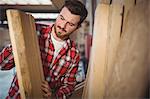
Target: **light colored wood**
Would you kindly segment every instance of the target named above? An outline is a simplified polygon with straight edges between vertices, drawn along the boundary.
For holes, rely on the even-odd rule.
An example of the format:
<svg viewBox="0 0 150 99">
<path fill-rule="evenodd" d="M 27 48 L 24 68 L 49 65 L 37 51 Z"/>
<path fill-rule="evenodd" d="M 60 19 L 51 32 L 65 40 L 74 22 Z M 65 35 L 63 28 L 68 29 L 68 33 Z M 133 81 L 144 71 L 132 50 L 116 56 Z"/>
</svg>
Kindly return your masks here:
<svg viewBox="0 0 150 99">
<path fill-rule="evenodd" d="M 98 90 L 97 93 L 93 92 L 96 93 L 91 95 L 94 95 L 90 97 L 100 97 L 98 98 L 102 99 L 105 93 L 105 76 L 107 79 L 107 73 L 105 74 L 107 68 L 106 65 L 108 65 L 112 64 L 114 58 L 116 53 L 118 42 L 119 44 L 120 36 L 121 26 L 122 20 L 122 16 L 123 6 L 116 4 L 118 5 L 111 5 L 109 8 L 109 5 L 104 5 L 108 7 L 107 12 L 109 13 L 106 13 L 107 17 L 103 12 L 102 13 L 98 13 L 102 11 L 101 10 L 107 10 L 99 7 L 99 11 L 96 12 L 96 17 L 95 22 L 99 22 L 100 23 L 95 23 L 95 33 L 97 33 L 93 35 L 93 46 L 96 49 L 92 48 L 92 55 L 93 53 L 95 54 L 90 57 L 92 57 L 90 61 L 90 70 L 88 68 L 88 73 L 87 78 L 88 76 L 87 81 L 84 90 L 83 94 L 83 98 L 90 98 L 86 95 L 92 94 L 89 92 L 94 85 L 95 87 L 92 89 Z M 100 52 L 103 48 L 105 51 L 104 51 L 100 54 Z M 93 59 L 93 57 L 97 57 L 97 61 Z M 105 26 L 107 28 L 103 28 L 100 24 Z M 94 39 L 95 41 L 96 38 L 98 41 L 99 42 L 95 43 Z M 104 90 L 99 90 L 100 88 L 102 89 L 101 87 L 103 87 L 103 89 Z M 89 71 L 92 69 L 96 69 L 93 71 Z M 95 84 L 96 81 L 98 85 L 99 83 L 99 86 Z M 100 29 L 102 29 L 107 29 L 104 31 Z M 104 48 L 100 46 L 104 46 L 105 44 L 105 48 Z M 101 59 L 100 56 L 97 56 L 95 55 L 101 55 Z M 109 58 L 109 64 L 107 61 Z M 101 76 L 102 79 L 99 79 L 100 76 Z M 92 63 L 91 65 L 91 62 L 95 62 L 96 63 Z M 107 50 L 110 48 L 112 50 Z M 106 57 L 109 55 L 111 57 Z M 98 72 L 94 73 L 92 73 L 96 71 Z M 103 16 L 102 19 L 100 16 Z M 97 16 L 97 14 L 99 14 L 99 16 Z M 93 78 L 95 75 L 95 79 Z M 103 41 L 103 42 L 101 41 L 102 39 Z M 102 63 L 103 60 L 103 65 Z M 98 74 L 99 76 L 97 76 Z M 95 82 L 93 82 L 94 80 Z M 90 87 L 91 85 L 92 87 Z M 104 35 L 106 36 L 103 36 Z M 108 73 L 108 70 L 107 71 Z M 92 75 L 94 76 L 91 76 Z M 92 78 L 94 79 L 91 79 Z"/>
<path fill-rule="evenodd" d="M 149 67 L 148 60 L 148 49 L 149 45 L 148 40 L 149 39 L 148 32 L 147 7 L 147 0 L 145 0 L 131 9 L 127 17 L 122 36 L 121 37 L 117 51 L 116 57 L 114 59 L 115 62 L 111 65 L 109 66 L 113 67 L 109 73 L 109 78 L 107 82 L 106 88 L 107 90 L 105 95 L 106 99 L 113 99 L 111 98 L 120 99 L 128 99 L 130 98 L 135 99 L 140 98 L 144 98 L 145 94 L 146 94 L 146 90 L 148 87 L 148 65 Z"/>
<path fill-rule="evenodd" d="M 83 97 L 85 99 L 102 99 L 102 98 L 104 94 L 104 90 L 105 88 L 104 83 L 105 77 L 104 79 L 104 74 L 106 67 L 105 69 L 106 60 L 105 62 L 107 51 L 106 53 L 107 46 L 107 42 L 106 44 L 108 37 L 108 27 L 109 9 L 109 5 L 105 4 L 102 4 L 98 5 L 96 10 L 95 19 L 94 30 L 92 47 L 90 64 L 88 69 L 91 69 L 87 71 L 90 72 L 88 75 L 86 87 L 84 90 Z M 101 56 L 98 56 L 99 55 Z"/>
<path fill-rule="evenodd" d="M 149 41 L 150 37 L 149 36 L 148 13 L 149 13 L 148 6 L 148 0 L 144 0 L 143 2 L 137 4 L 130 8 L 123 25 L 123 31 L 121 36 L 120 34 L 120 30 L 122 17 L 120 13 L 122 12 L 122 6 L 116 5 L 114 3 L 112 7 L 107 5 L 108 7 L 107 11 L 103 12 L 104 8 L 100 7 L 98 11 L 97 9 L 96 11 L 94 30 L 92 48 L 92 53 L 90 61 L 88 73 L 84 90 L 83 94 L 83 98 L 86 99 L 131 99 L 144 98 L 147 90 L 148 88 L 148 81 L 149 53 Z"/>
<path fill-rule="evenodd" d="M 111 2 L 111 0 L 100 0 L 100 3 L 103 4 L 110 4 Z"/>
<path fill-rule="evenodd" d="M 148 23 L 149 21 L 148 26 L 150 26 L 150 13 L 148 13 Z M 149 89 L 150 87 L 150 64 L 149 66 Z M 150 12 L 150 1 L 148 1 L 148 12 Z M 150 45 L 149 47 L 149 65 L 150 63 Z M 149 92 L 149 98 L 150 96 L 150 89 L 148 90 Z M 149 39 L 149 45 L 150 43 L 150 38 Z M 149 32 L 149 37 L 150 37 L 150 33 Z"/>
<path fill-rule="evenodd" d="M 40 54 L 37 36 L 34 22 L 34 18 L 30 15 L 24 13 L 17 10 L 7 10 L 8 26 L 9 24 L 10 37 L 12 45 L 13 51 L 16 67 L 17 75 L 20 89 L 19 87 L 19 89 L 21 94 L 21 98 L 23 99 L 28 98 L 33 99 L 39 98 L 41 99 L 42 97 L 41 84 L 44 79 L 43 71 Z"/>
<path fill-rule="evenodd" d="M 109 20 L 108 26 L 109 24 L 108 33 L 108 43 L 107 41 L 108 45 L 108 49 L 107 51 L 108 55 L 107 60 L 107 65 L 106 63 L 107 67 L 107 72 L 105 76 L 107 79 L 108 74 L 112 72 L 111 71 L 113 67 L 114 66 L 110 66 L 114 63 L 114 59 L 116 56 L 118 45 L 120 41 L 121 32 L 123 15 L 123 6 L 119 4 L 112 4 L 114 5 L 110 5 L 110 10 L 109 17 L 108 21 Z"/>
<path fill-rule="evenodd" d="M 130 10 L 131 9 L 134 7 L 137 0 L 112 0 L 112 4 L 118 4 L 124 6 L 123 19 L 123 23 L 121 24 L 125 25 L 126 23 L 126 17 L 127 17 Z M 123 26 L 123 28 L 124 28 L 124 27 Z"/>
</svg>

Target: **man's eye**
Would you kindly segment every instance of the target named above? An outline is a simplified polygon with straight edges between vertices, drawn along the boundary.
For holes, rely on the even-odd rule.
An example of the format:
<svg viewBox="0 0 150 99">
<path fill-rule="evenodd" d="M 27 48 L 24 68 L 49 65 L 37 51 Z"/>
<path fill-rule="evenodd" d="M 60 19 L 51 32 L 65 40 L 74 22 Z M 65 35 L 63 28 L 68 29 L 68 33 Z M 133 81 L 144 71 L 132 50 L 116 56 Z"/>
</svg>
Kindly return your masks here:
<svg viewBox="0 0 150 99">
<path fill-rule="evenodd" d="M 68 25 L 73 26 L 75 25 L 71 23 Z"/>
<path fill-rule="evenodd" d="M 61 20 L 64 20 L 63 16 L 62 18 L 61 16 Z"/>
</svg>

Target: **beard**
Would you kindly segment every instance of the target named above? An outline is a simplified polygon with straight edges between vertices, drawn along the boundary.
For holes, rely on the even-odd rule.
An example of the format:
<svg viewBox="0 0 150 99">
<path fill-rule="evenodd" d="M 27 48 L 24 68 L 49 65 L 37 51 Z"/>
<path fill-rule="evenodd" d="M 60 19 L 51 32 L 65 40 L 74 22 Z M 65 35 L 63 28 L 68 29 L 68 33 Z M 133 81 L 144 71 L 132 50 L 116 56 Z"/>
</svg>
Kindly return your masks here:
<svg viewBox="0 0 150 99">
<path fill-rule="evenodd" d="M 59 27 L 61 26 L 56 26 L 56 24 L 54 24 L 54 31 L 57 37 L 63 40 L 68 38 L 70 33 L 66 33 L 68 32 L 63 28 Z M 57 31 L 57 29 L 61 30 L 61 32 L 59 31 Z"/>
</svg>

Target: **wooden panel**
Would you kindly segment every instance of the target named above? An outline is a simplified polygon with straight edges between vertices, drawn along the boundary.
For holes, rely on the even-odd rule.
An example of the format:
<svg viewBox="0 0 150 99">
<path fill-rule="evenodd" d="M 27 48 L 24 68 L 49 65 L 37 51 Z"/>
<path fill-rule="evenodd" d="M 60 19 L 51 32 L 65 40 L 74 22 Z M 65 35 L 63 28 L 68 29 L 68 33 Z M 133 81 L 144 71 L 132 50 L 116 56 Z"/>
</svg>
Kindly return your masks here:
<svg viewBox="0 0 150 99">
<path fill-rule="evenodd" d="M 137 0 L 112 0 L 112 4 L 119 4 L 124 6 L 124 10 L 123 13 L 124 11 L 123 16 L 123 24 L 122 22 L 123 25 L 126 24 L 126 17 L 127 17 L 130 10 L 131 9 L 135 6 Z M 123 26 L 123 28 L 124 28 L 124 27 Z"/>
<path fill-rule="evenodd" d="M 87 82 L 86 86 L 84 90 L 83 97 L 85 99 L 101 99 L 104 94 L 104 79 L 105 65 L 106 64 L 105 61 L 107 52 L 106 51 L 107 46 L 106 44 L 108 36 L 108 30 L 107 32 L 108 27 L 109 9 L 109 5 L 103 4 L 101 4 L 97 6 L 95 17 L 94 31 L 93 38 L 92 48 L 90 61 L 89 66 Z M 101 56 L 96 56 L 99 55 Z"/>
<path fill-rule="evenodd" d="M 90 61 L 90 65 L 89 65 L 91 70 L 88 70 L 87 82 L 86 86 L 84 90 L 83 96 L 85 99 L 85 95 L 86 97 L 90 97 L 86 95 L 88 94 L 89 96 L 92 87 L 94 86 L 93 91 L 94 89 L 97 90 L 97 93 L 94 92 L 95 94 L 92 93 L 92 97 L 94 96 L 95 98 L 98 97 L 102 99 L 105 93 L 105 78 L 107 78 L 106 68 L 107 70 L 106 63 L 108 66 L 113 63 L 113 59 L 115 56 L 116 52 L 118 43 L 119 43 L 120 38 L 121 26 L 122 20 L 122 16 L 123 6 L 117 5 L 112 5 L 109 7 L 108 5 L 104 5 L 108 7 L 106 15 L 102 12 L 107 9 L 104 9 L 99 7 L 99 11 L 96 12 L 96 16 L 95 22 L 99 22 L 100 23 L 95 23 L 95 31 L 93 37 L 93 43 L 92 54 L 91 58 L 92 57 Z M 93 57 L 97 57 L 97 60 L 93 59 Z M 99 86 L 94 83 L 97 82 L 98 85 L 99 83 Z M 103 52 L 99 52 L 103 50 L 101 49 L 105 50 Z M 105 28 L 101 26 L 101 25 L 105 26 Z M 97 42 L 95 44 L 95 41 L 99 41 Z M 107 50 L 110 48 L 112 50 Z M 102 55 L 100 56 L 95 56 L 97 55 Z M 109 55 L 111 57 L 106 57 Z M 106 30 L 101 30 L 101 29 L 105 29 Z M 106 61 L 109 59 L 109 62 Z M 100 75 L 98 78 L 97 75 Z M 94 79 L 89 78 L 91 77 Z M 101 41 L 102 39 L 103 41 L 103 42 Z M 102 86 L 103 88 L 103 89 L 101 88 Z M 103 13 L 98 13 L 101 12 Z M 94 77 L 95 75 L 95 78 L 92 77 Z M 92 61 L 92 65 L 91 63 Z M 93 82 L 94 80 L 95 82 Z M 97 9 L 98 11 L 98 8 Z M 99 15 L 101 16 L 98 16 Z M 103 36 L 104 35 L 106 36 Z M 95 40 L 96 39 L 98 40 Z M 92 70 L 93 69 L 95 70 Z M 108 70 L 107 71 L 108 73 Z M 93 73 L 94 72 L 96 73 Z M 94 76 L 91 76 L 92 75 Z"/>
<path fill-rule="evenodd" d="M 121 17 L 122 10 L 122 6 L 117 5 L 113 4 L 112 8 L 107 5 L 107 9 L 106 11 L 102 6 L 102 4 L 97 8 L 96 12 L 94 29 L 93 40 L 92 53 L 90 61 L 88 73 L 84 90 L 83 97 L 83 98 L 94 99 L 128 99 L 132 98 L 135 99 L 140 98 L 144 98 L 147 90 L 148 88 L 148 70 L 149 63 L 148 65 L 149 41 L 150 38 L 148 34 L 149 29 L 148 24 L 148 0 L 146 0 L 132 7 L 128 13 L 125 22 L 123 26 L 123 30 L 122 35 L 120 35 L 121 25 L 122 15 Z M 103 11 L 105 10 L 105 13 Z"/>
<path fill-rule="evenodd" d="M 100 3 L 103 4 L 110 4 L 112 0 L 100 0 Z"/>
<path fill-rule="evenodd" d="M 123 97 L 126 99 L 131 98 L 137 99 L 138 98 L 142 98 L 145 96 L 148 83 L 148 44 L 148 38 L 149 40 L 148 34 L 147 11 L 147 0 L 146 1 L 139 4 L 132 8 L 129 13 L 126 20 L 126 25 L 125 23 L 123 33 L 122 35 L 119 44 L 116 57 L 115 56 L 114 64 L 112 64 L 113 68 L 110 70 L 113 72 L 110 72 L 108 82 L 107 84 L 106 98 L 110 98 L 115 97 L 115 99 L 119 99 Z"/>
<path fill-rule="evenodd" d="M 109 21 L 108 26 L 109 24 L 108 31 L 108 43 L 107 41 L 108 45 L 108 49 L 107 51 L 108 55 L 107 60 L 107 64 L 105 64 L 109 67 L 107 67 L 108 71 L 107 69 L 107 74 L 104 76 L 107 77 L 107 76 L 111 71 L 112 67 L 113 68 L 112 64 L 114 63 L 114 59 L 116 56 L 118 45 L 120 41 L 120 36 L 122 31 L 121 30 L 123 15 L 122 17 L 123 13 L 123 6 L 118 4 L 114 4 L 110 6 L 110 8 L 109 19 L 108 19 Z"/>
<path fill-rule="evenodd" d="M 34 21 L 33 17 L 17 10 L 7 10 L 8 24 L 9 24 L 10 36 L 13 49 L 13 52 L 16 66 L 17 74 L 19 82 L 20 91 L 22 99 L 29 98 L 42 98 L 41 84 L 44 79 L 43 71 L 42 66 L 40 55 L 39 47 L 38 45 L 38 41 L 36 33 Z"/>
</svg>

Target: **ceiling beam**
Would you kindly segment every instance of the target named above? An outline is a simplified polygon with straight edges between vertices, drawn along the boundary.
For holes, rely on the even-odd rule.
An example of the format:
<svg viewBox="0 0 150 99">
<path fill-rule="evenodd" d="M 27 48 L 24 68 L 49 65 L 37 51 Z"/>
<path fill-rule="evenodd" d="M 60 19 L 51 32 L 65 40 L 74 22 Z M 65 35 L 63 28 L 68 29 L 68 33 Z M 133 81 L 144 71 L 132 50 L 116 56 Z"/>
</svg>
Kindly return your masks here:
<svg viewBox="0 0 150 99">
<path fill-rule="evenodd" d="M 6 20 L 6 10 L 9 9 L 17 9 L 25 12 L 38 13 L 58 13 L 59 12 L 58 8 L 57 8 L 53 5 L 0 5 L 0 20 L 2 21 Z"/>
<path fill-rule="evenodd" d="M 43 13 L 54 12 L 58 12 L 58 8 L 57 8 L 53 5 L 0 5 L 0 11 L 6 11 L 8 9 L 16 9 L 21 10 L 27 12 L 32 12 Z"/>
</svg>

